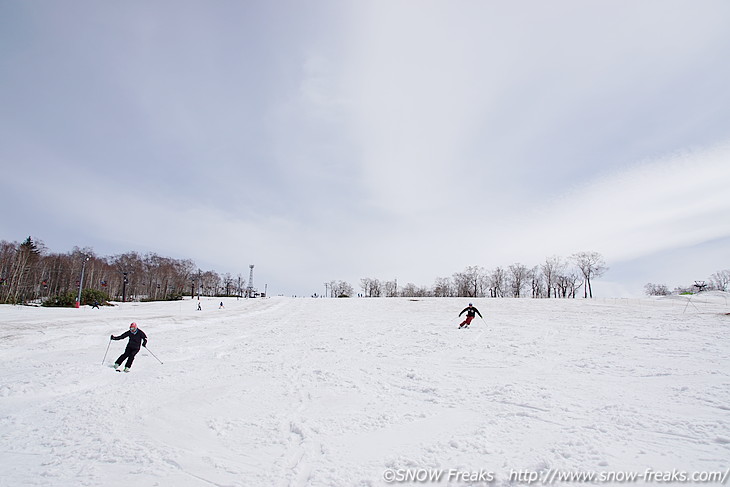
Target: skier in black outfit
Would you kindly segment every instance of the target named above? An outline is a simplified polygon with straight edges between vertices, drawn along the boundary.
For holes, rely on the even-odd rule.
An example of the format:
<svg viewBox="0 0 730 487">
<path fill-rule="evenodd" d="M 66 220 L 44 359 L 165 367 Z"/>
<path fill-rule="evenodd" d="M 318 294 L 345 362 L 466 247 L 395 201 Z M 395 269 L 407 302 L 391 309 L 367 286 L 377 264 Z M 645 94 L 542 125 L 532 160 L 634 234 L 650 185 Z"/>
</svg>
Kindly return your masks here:
<svg viewBox="0 0 730 487">
<path fill-rule="evenodd" d="M 128 337 L 129 341 L 123 354 L 115 361 L 114 368 L 118 370 L 125 358 L 127 361 L 123 372 L 129 372 L 130 369 L 136 355 L 139 351 L 141 346 L 147 347 L 147 336 L 142 330 L 138 328 L 136 323 L 131 323 L 129 330 L 118 337 L 111 334 L 111 340 L 121 340 Z"/>
<path fill-rule="evenodd" d="M 468 327 L 475 316 L 477 314 L 483 319 L 481 314 L 478 309 L 473 306 L 471 302 L 459 315 L 460 316 L 466 312 L 467 313 L 466 318 L 459 326 L 459 328 Z"/>
</svg>

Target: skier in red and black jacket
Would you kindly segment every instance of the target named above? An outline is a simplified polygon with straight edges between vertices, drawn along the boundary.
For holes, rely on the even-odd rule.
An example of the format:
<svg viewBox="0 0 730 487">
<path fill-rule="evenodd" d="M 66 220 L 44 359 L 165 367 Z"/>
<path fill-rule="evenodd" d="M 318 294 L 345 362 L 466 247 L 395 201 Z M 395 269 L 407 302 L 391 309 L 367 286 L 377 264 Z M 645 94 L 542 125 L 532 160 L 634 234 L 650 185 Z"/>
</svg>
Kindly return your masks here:
<svg viewBox="0 0 730 487">
<path fill-rule="evenodd" d="M 478 309 L 471 304 L 473 303 L 469 303 L 468 307 L 467 307 L 458 315 L 460 316 L 466 312 L 467 314 L 466 318 L 459 326 L 459 328 L 468 327 L 477 313 L 482 319 L 482 316 Z"/>
<path fill-rule="evenodd" d="M 127 361 L 123 372 L 128 372 L 130 369 L 136 355 L 139 351 L 141 346 L 147 347 L 147 335 L 140 329 L 138 329 L 137 324 L 133 322 L 130 325 L 129 330 L 118 336 L 111 335 L 111 340 L 121 340 L 125 338 L 129 338 L 129 341 L 123 354 L 115 361 L 114 368 L 118 370 L 125 358 Z"/>
</svg>

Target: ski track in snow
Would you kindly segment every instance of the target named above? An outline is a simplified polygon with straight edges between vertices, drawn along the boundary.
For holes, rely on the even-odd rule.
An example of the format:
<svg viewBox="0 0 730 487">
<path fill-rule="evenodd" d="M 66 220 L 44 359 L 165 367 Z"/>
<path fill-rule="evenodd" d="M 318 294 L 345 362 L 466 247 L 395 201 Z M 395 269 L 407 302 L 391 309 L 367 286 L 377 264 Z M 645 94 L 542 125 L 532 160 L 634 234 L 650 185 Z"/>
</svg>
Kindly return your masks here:
<svg viewBox="0 0 730 487">
<path fill-rule="evenodd" d="M 449 469 L 496 472 L 495 485 L 509 485 L 510 470 L 621 471 L 669 470 L 712 471 L 730 469 L 730 319 L 726 294 L 716 293 L 694 298 L 690 306 L 684 297 L 636 300 L 578 300 L 473 299 L 486 319 L 474 321 L 469 329 L 456 329 L 466 299 L 224 299 L 225 309 L 217 309 L 221 299 L 202 299 L 203 311 L 196 311 L 197 301 L 166 303 L 127 303 L 98 310 L 0 306 L 0 486 L 380 486 L 386 469 Z M 100 364 L 111 335 L 123 332 L 133 320 L 149 335 L 149 347 L 165 364 L 161 364 L 143 348 L 128 375 L 107 367 L 123 352 L 125 342 L 112 342 L 104 365 Z M 473 485 L 444 481 L 439 485 Z"/>
</svg>

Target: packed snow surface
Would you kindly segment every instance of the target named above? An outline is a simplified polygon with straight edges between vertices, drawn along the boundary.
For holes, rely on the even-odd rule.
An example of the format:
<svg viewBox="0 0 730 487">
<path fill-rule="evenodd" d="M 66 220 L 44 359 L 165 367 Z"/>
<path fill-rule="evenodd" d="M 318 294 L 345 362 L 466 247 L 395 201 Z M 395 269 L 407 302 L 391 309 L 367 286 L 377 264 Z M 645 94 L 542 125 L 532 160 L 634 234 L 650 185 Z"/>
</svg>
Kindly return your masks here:
<svg viewBox="0 0 730 487">
<path fill-rule="evenodd" d="M 696 296 L 635 300 L 473 299 L 481 314 L 468 329 L 458 330 L 458 314 L 468 303 L 468 299 L 341 299 L 281 298 L 238 300 L 203 299 L 201 312 L 194 300 L 163 303 L 125 303 L 99 309 L 56 309 L 0 305 L 0 486 L 378 486 L 391 479 L 413 485 L 405 476 L 443 473 L 432 485 L 518 485 L 537 475 L 564 473 L 727 472 L 730 468 L 730 317 L 726 293 Z M 123 352 L 126 341 L 109 341 L 126 330 L 132 320 L 149 336 L 148 350 L 142 349 L 128 375 L 108 367 Z M 567 485 L 552 476 L 547 482 Z"/>
</svg>

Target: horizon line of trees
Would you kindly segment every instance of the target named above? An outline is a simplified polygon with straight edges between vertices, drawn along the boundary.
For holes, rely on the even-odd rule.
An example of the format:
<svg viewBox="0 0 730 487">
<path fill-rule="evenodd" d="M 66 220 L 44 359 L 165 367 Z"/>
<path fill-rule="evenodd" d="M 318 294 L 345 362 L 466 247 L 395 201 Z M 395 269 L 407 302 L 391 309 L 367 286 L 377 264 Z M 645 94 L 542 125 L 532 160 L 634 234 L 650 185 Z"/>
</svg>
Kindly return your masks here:
<svg viewBox="0 0 730 487">
<path fill-rule="evenodd" d="M 183 295 L 216 296 L 243 296 L 246 291 L 246 285 L 240 274 L 235 278 L 229 273 L 220 275 L 214 271 L 201 271 L 191 259 L 175 259 L 151 253 L 142 255 L 136 252 L 129 252 L 108 257 L 97 256 L 92 249 L 75 247 L 68 253 L 51 253 L 42 242 L 28 237 L 23 243 L 0 241 L 0 303 L 13 304 L 36 302 L 67 304 L 69 300 L 74 301 L 82 287 L 82 304 L 91 304 L 95 301 L 106 300 L 129 301 L 181 299 Z"/>
<path fill-rule="evenodd" d="M 693 284 L 688 286 L 677 286 L 674 290 L 670 291 L 667 285 L 661 284 L 647 283 L 644 287 L 645 294 L 649 296 L 664 296 L 674 294 L 692 294 L 698 292 L 714 290 L 727 292 L 730 291 L 730 269 L 726 269 L 715 272 L 709 277 L 707 281 L 697 281 Z"/>
<path fill-rule="evenodd" d="M 0 303 L 18 304 L 31 302 L 66 303 L 75 300 L 82 286 L 82 305 L 107 300 L 127 301 L 180 299 L 185 295 L 196 296 L 245 296 L 247 288 L 241 273 L 235 277 L 228 273 L 221 275 L 214 271 L 201 271 L 191 259 L 175 259 L 151 253 L 128 252 L 108 257 L 97 256 L 92 249 L 75 247 L 68 253 L 51 253 L 42 242 L 28 237 L 23 243 L 0 241 Z M 603 275 L 608 269 L 601 254 L 594 252 L 577 252 L 566 258 L 555 256 L 546 258 L 543 263 L 530 267 L 517 263 L 488 270 L 480 266 L 471 266 L 448 277 L 438 277 L 431 286 L 418 286 L 412 283 L 401 285 L 395 280 L 360 278 L 358 296 L 370 297 L 495 297 L 574 298 L 582 292 L 584 298 L 593 297 L 592 282 Z M 694 285 L 669 290 L 666 285 L 649 283 L 644 287 L 647 295 L 681 294 L 701 290 L 729 291 L 730 287 L 730 269 L 713 273 L 707 281 L 696 281 Z M 349 282 L 333 280 L 325 283 L 326 297 L 348 297 L 356 295 L 353 286 Z"/>
<path fill-rule="evenodd" d="M 359 284 L 362 291 L 358 296 L 369 297 L 524 297 L 541 298 L 575 298 L 582 288 L 584 298 L 593 297 L 592 288 L 593 280 L 602 276 L 608 269 L 600 253 L 589 251 L 573 253 L 568 259 L 558 256 L 548 257 L 542 264 L 530 267 L 517 263 L 507 266 L 488 270 L 480 266 L 469 266 L 464 271 L 455 273 L 450 277 L 437 278 L 431 287 L 417 286 L 411 282 L 399 287 L 397 280 L 382 280 L 371 278 L 361 278 Z M 355 295 L 354 289 L 349 283 L 342 281 L 330 281 L 325 284 L 325 297 L 350 297 Z"/>
</svg>

